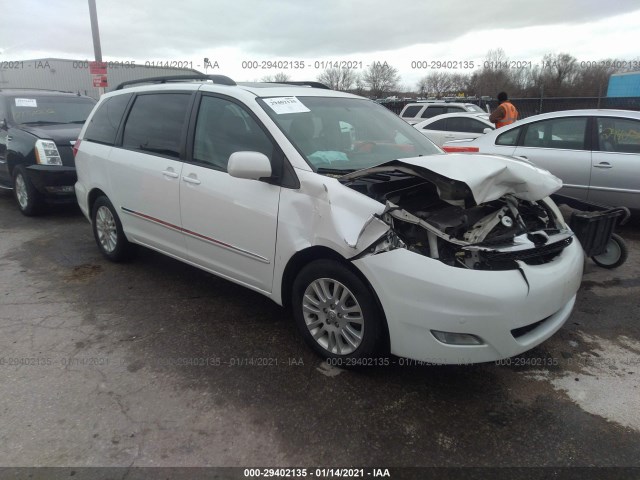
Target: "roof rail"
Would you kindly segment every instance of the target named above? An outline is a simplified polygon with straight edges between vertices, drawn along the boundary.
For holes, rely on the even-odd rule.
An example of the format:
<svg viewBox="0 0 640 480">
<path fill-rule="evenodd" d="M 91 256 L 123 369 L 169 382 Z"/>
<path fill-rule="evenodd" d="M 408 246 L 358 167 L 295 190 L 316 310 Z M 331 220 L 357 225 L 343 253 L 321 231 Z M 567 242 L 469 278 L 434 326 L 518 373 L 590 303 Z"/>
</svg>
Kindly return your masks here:
<svg viewBox="0 0 640 480">
<path fill-rule="evenodd" d="M 162 84 L 170 82 L 177 82 L 191 80 L 209 80 L 217 84 L 235 86 L 236 82 L 224 75 L 206 75 L 202 74 L 198 75 L 192 74 L 194 75 L 181 75 L 169 76 L 151 77 L 127 81 L 120 83 L 115 90 L 120 90 L 127 86 L 145 83 L 158 83 Z"/>
<path fill-rule="evenodd" d="M 272 82 L 264 82 L 267 83 L 273 83 L 293 85 L 304 86 L 308 86 L 314 88 L 328 89 L 332 89 L 328 86 L 322 83 L 314 81 L 280 81 L 274 82 L 276 81 Z"/>
</svg>

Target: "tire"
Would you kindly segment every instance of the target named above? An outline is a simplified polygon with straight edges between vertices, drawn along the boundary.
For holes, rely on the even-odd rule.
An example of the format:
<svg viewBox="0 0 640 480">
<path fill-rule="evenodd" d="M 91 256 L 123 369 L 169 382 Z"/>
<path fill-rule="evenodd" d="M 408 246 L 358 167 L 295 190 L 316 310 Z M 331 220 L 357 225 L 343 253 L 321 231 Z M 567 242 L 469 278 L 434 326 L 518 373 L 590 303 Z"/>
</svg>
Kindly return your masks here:
<svg viewBox="0 0 640 480">
<path fill-rule="evenodd" d="M 340 365 L 358 365 L 347 360 L 371 358 L 379 352 L 383 344 L 383 316 L 369 287 L 355 274 L 339 262 L 327 259 L 312 261 L 300 271 L 293 284 L 292 299 L 293 314 L 298 328 L 307 344 L 322 357 L 341 359 Z"/>
<path fill-rule="evenodd" d="M 99 196 L 93 205 L 91 218 L 94 237 L 100 250 L 105 257 L 114 262 L 118 262 L 130 259 L 133 252 L 133 246 L 127 239 L 123 231 L 122 225 L 116 212 L 114 207 L 106 196 Z"/>
<path fill-rule="evenodd" d="M 625 263 L 628 257 L 628 249 L 625 240 L 617 234 L 613 233 L 607 245 L 604 253 L 591 257 L 594 262 L 600 267 L 610 269 L 616 268 Z"/>
<path fill-rule="evenodd" d="M 42 200 L 39 193 L 30 181 L 26 173 L 26 169 L 21 165 L 15 167 L 13 173 L 14 197 L 22 214 L 26 216 L 34 216 L 39 214 L 42 209 Z"/>
</svg>

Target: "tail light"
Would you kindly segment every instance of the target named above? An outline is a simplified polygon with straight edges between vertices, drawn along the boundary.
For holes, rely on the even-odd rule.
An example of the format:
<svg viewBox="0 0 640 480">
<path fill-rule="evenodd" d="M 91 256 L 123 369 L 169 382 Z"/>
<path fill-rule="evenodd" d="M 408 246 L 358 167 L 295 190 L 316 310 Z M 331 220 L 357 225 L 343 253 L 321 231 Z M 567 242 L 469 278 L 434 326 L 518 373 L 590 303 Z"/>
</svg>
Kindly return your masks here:
<svg viewBox="0 0 640 480">
<path fill-rule="evenodd" d="M 80 139 L 77 139 L 73 145 L 73 147 L 72 149 L 74 158 L 76 157 L 81 141 Z"/>
<path fill-rule="evenodd" d="M 471 146 L 448 146 L 446 145 L 442 147 L 444 151 L 448 152 L 449 153 L 479 153 L 479 147 Z"/>
</svg>

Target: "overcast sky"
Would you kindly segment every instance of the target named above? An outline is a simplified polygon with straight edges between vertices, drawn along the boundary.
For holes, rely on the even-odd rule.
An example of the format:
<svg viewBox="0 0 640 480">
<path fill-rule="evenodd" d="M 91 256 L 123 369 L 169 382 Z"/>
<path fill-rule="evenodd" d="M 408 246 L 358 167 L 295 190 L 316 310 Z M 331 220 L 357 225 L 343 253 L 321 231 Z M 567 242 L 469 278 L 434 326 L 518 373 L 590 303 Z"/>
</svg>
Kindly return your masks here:
<svg viewBox="0 0 640 480">
<path fill-rule="evenodd" d="M 402 76 L 401 83 L 411 87 L 430 70 L 412 69 L 411 61 L 474 61 L 476 67 L 481 65 L 488 50 L 501 47 L 511 60 L 539 62 L 545 53 L 569 52 L 583 62 L 613 57 L 629 60 L 640 58 L 639 26 L 640 22 L 640 2 L 636 0 L 497 0 L 480 2 L 476 0 L 237 0 L 96 0 L 104 60 L 134 60 L 138 63 L 173 60 L 192 62 L 194 68 L 204 71 L 203 57 L 217 62 L 220 68 L 206 72 L 226 74 L 239 81 L 253 80 L 284 70 L 242 69 L 242 61 L 283 60 L 306 61 L 304 70 L 285 70 L 294 80 L 315 79 L 322 70 L 313 68 L 316 61 L 349 60 L 365 66 L 374 61 L 385 61 L 397 68 Z M 76 59 L 93 59 L 93 50 L 87 0 L 0 0 L 2 27 L 0 31 L 0 61 L 53 57 Z"/>
</svg>

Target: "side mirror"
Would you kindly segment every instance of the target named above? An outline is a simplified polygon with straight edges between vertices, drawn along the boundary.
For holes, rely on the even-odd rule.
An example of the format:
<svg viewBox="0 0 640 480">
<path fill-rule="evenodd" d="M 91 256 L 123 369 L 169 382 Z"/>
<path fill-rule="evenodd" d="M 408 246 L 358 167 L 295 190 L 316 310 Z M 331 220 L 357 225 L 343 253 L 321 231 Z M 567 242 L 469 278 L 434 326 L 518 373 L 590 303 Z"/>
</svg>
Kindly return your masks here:
<svg viewBox="0 0 640 480">
<path fill-rule="evenodd" d="M 267 156 L 262 153 L 247 151 L 240 151 L 230 155 L 227 167 L 228 175 L 238 178 L 257 180 L 266 177 L 270 177 L 272 174 L 271 164 Z"/>
<path fill-rule="evenodd" d="M 7 123 L 6 119 L 0 119 L 0 129 L 4 130 L 8 129 Z"/>
<path fill-rule="evenodd" d="M 489 127 L 487 127 L 483 129 L 483 133 L 485 134 L 490 133 L 494 130 L 493 129 Z"/>
</svg>

